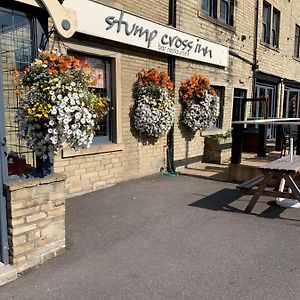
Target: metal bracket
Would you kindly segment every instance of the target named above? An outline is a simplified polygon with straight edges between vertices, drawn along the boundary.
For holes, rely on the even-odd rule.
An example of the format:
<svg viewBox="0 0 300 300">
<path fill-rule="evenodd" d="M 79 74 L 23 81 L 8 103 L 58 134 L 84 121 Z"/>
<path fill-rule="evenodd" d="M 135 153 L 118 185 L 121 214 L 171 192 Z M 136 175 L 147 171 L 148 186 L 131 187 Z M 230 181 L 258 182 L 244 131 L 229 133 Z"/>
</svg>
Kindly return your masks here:
<svg viewBox="0 0 300 300">
<path fill-rule="evenodd" d="M 63 7 L 58 0 L 14 0 L 23 3 L 30 5 L 38 7 L 44 6 L 48 12 L 52 19 L 55 27 L 60 35 L 65 38 L 69 38 L 76 32 L 77 26 L 76 12 L 71 9 Z"/>
<path fill-rule="evenodd" d="M 51 17 L 55 26 L 57 30 L 60 35 L 66 38 L 69 38 L 75 33 L 77 25 L 76 16 L 76 12 L 70 9 L 64 7 L 56 0 L 41 0 L 41 1 Z"/>
</svg>

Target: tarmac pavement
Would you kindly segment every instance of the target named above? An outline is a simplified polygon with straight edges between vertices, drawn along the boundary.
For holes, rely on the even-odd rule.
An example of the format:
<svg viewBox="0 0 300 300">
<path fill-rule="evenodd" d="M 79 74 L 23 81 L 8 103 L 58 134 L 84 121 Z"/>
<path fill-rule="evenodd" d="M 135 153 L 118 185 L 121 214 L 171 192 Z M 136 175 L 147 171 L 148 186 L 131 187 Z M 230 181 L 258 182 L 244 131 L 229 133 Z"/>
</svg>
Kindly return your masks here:
<svg viewBox="0 0 300 300">
<path fill-rule="evenodd" d="M 67 248 L 65 254 L 25 273 L 17 280 L 0 288 L 0 299 L 120 299 L 124 300 L 147 299 L 262 299 L 300 299 L 300 210 L 279 208 L 274 205 L 274 199 L 262 197 L 250 215 L 243 212 L 251 196 L 242 196 L 235 188 L 235 184 L 214 181 L 185 176 L 170 177 L 156 175 L 124 183 L 96 192 L 67 200 L 66 209 Z"/>
</svg>

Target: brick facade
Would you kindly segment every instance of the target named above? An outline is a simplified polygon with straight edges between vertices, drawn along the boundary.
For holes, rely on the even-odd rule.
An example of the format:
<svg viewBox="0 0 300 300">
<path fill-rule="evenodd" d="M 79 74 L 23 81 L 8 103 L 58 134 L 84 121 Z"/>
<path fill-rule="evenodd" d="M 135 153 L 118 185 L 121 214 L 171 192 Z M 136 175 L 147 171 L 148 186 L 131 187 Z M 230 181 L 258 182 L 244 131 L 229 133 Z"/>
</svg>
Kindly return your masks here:
<svg viewBox="0 0 300 300">
<path fill-rule="evenodd" d="M 230 53 L 228 68 L 224 68 L 180 58 L 176 58 L 176 92 L 181 82 L 197 72 L 208 77 L 213 85 L 224 87 L 225 93 L 222 121 L 222 129 L 192 134 L 179 124 L 181 106 L 177 103 L 177 118 L 175 122 L 175 164 L 179 165 L 194 160 L 202 160 L 204 145 L 204 138 L 207 134 L 224 133 L 231 127 L 231 120 L 234 89 L 242 89 L 247 91 L 247 96 L 252 97 L 253 74 L 252 65 L 254 59 L 255 41 L 255 33 L 256 1 L 235 1 L 234 18 L 234 26 L 228 26 L 201 13 L 199 0 L 188 1 L 178 0 L 177 5 L 177 29 L 229 47 Z M 99 49 L 111 49 L 120 54 L 121 74 L 121 107 L 120 120 L 122 124 L 122 130 L 117 134 L 122 136 L 121 146 L 115 151 L 99 152 L 95 151 L 90 155 L 80 155 L 65 157 L 61 153 L 56 157 L 55 170 L 67 176 L 66 191 L 68 197 L 89 192 L 123 181 L 159 172 L 166 164 L 166 138 L 162 137 L 154 143 L 147 144 L 140 141 L 133 133 L 130 124 L 129 113 L 133 103 L 132 96 L 132 87 L 138 71 L 143 68 L 157 67 L 167 71 L 167 57 L 162 54 L 119 44 L 115 45 L 108 41 L 83 36 L 80 41 L 81 45 L 88 43 Z M 259 1 L 257 56 L 259 67 L 257 72 L 298 82 L 300 90 L 300 76 L 297 72 L 299 62 L 293 58 L 295 24 L 300 21 L 300 15 L 295 8 L 295 2 L 281 3 L 281 1 L 267 1 L 280 11 L 280 31 L 279 48 L 275 49 L 261 42 L 262 13 L 263 1 Z M 168 20 L 168 1 L 109 1 L 97 1 L 123 10 L 162 24 L 167 26 Z M 280 92 L 278 88 L 277 93 L 278 100 Z"/>
<path fill-rule="evenodd" d="M 65 225 L 64 221 L 65 209 L 65 198 L 90 192 L 124 181 L 156 173 L 166 168 L 166 152 L 167 140 L 165 136 L 157 140 L 145 140 L 135 132 L 131 125 L 132 87 L 140 70 L 154 67 L 167 71 L 168 67 L 168 57 L 164 54 L 77 33 L 74 37 L 61 43 L 61 39 L 55 38 L 50 45 L 58 46 L 60 51 L 69 50 L 112 59 L 114 71 L 113 87 L 115 99 L 114 116 L 114 139 L 112 143 L 102 144 L 95 144 L 90 148 L 77 153 L 69 149 L 63 149 L 56 156 L 54 165 L 55 171 L 63 176 L 56 175 L 43 179 L 31 179 L 6 184 L 10 251 L 11 262 L 20 272 L 58 254 L 65 246 Z M 300 59 L 294 58 L 295 26 L 300 24 L 300 3 L 293 1 L 267 0 L 271 6 L 280 12 L 279 46 L 275 48 L 262 42 L 262 30 L 263 0 L 258 1 L 258 9 L 254 0 L 235 1 L 233 25 L 225 25 L 218 20 L 207 16 L 201 12 L 200 0 L 177 0 L 177 28 L 181 31 L 229 47 L 229 67 L 221 67 L 177 57 L 175 71 L 175 88 L 177 104 L 176 118 L 174 126 L 174 148 L 175 165 L 179 166 L 203 159 L 205 136 L 225 133 L 231 126 L 233 102 L 235 89 L 239 89 L 247 92 L 247 97 L 253 97 L 254 77 L 257 85 L 272 88 L 276 109 L 276 116 L 282 117 L 285 93 L 291 89 L 300 93 Z M 178 102 L 178 91 L 180 83 L 196 73 L 209 77 L 212 85 L 221 87 L 224 91 L 224 100 L 221 119 L 221 128 L 192 133 L 179 123 L 181 106 Z M 169 1 L 121 0 L 98 0 L 97 2 L 119 9 L 167 26 L 169 13 Z M 253 65 L 256 51 L 257 65 Z M 256 11 L 258 11 L 258 22 L 256 27 Z"/>
</svg>

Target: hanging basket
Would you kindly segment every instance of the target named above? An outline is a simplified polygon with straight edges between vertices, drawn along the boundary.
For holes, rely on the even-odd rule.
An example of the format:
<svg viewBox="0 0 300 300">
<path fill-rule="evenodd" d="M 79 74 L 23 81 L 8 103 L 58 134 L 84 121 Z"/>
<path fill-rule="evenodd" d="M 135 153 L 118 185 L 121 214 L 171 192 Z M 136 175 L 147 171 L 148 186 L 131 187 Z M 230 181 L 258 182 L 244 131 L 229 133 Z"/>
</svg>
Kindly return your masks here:
<svg viewBox="0 0 300 300">
<path fill-rule="evenodd" d="M 210 86 L 210 82 L 207 78 L 200 75 L 194 75 L 183 83 L 182 81 L 179 91 L 179 96 L 182 106 L 182 110 L 181 117 L 183 123 L 187 126 L 193 131 L 204 130 L 212 126 L 216 120 L 219 114 L 219 98 L 216 94 L 215 90 Z"/>
<path fill-rule="evenodd" d="M 16 115 L 16 119 L 20 129 L 18 133 L 19 137 L 26 140 L 28 147 L 34 151 L 37 157 L 37 164 L 38 172 L 42 177 L 51 174 L 51 163 L 57 150 L 61 148 L 65 142 L 72 149 L 77 150 L 90 147 L 92 143 L 95 132 L 95 125 L 99 118 L 103 117 L 106 113 L 108 108 L 107 104 L 107 100 L 96 95 L 90 88 L 94 81 L 95 76 L 87 62 L 82 62 L 74 57 L 67 55 L 63 55 L 53 50 L 52 52 L 46 51 L 39 51 L 38 57 L 33 61 L 29 68 L 25 70 L 22 74 L 16 73 L 17 90 L 16 91 L 19 96 L 19 106 Z"/>
<path fill-rule="evenodd" d="M 148 70 L 142 70 L 137 74 L 138 78 L 133 89 L 133 95 L 135 102 L 133 116 L 134 126 L 137 131 L 148 136 L 157 138 L 168 133 L 174 121 L 175 113 L 175 106 L 174 93 L 173 91 L 174 85 L 170 80 L 169 76 L 165 72 L 161 72 L 155 69 Z"/>
</svg>

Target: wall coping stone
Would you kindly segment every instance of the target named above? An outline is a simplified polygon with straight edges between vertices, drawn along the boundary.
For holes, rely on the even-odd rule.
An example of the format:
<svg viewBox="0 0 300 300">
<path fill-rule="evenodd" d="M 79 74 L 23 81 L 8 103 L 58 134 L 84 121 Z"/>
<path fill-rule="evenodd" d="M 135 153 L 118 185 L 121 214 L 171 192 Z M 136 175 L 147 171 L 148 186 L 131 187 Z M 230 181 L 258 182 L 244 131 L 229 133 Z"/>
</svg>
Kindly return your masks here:
<svg viewBox="0 0 300 300">
<path fill-rule="evenodd" d="M 21 189 L 28 188 L 40 185 L 49 184 L 51 183 L 65 181 L 67 177 L 64 175 L 57 173 L 52 174 L 52 175 L 41 178 L 20 178 L 19 180 L 15 181 L 9 181 L 4 183 L 4 188 L 12 192 L 12 191 L 16 191 Z"/>
</svg>

